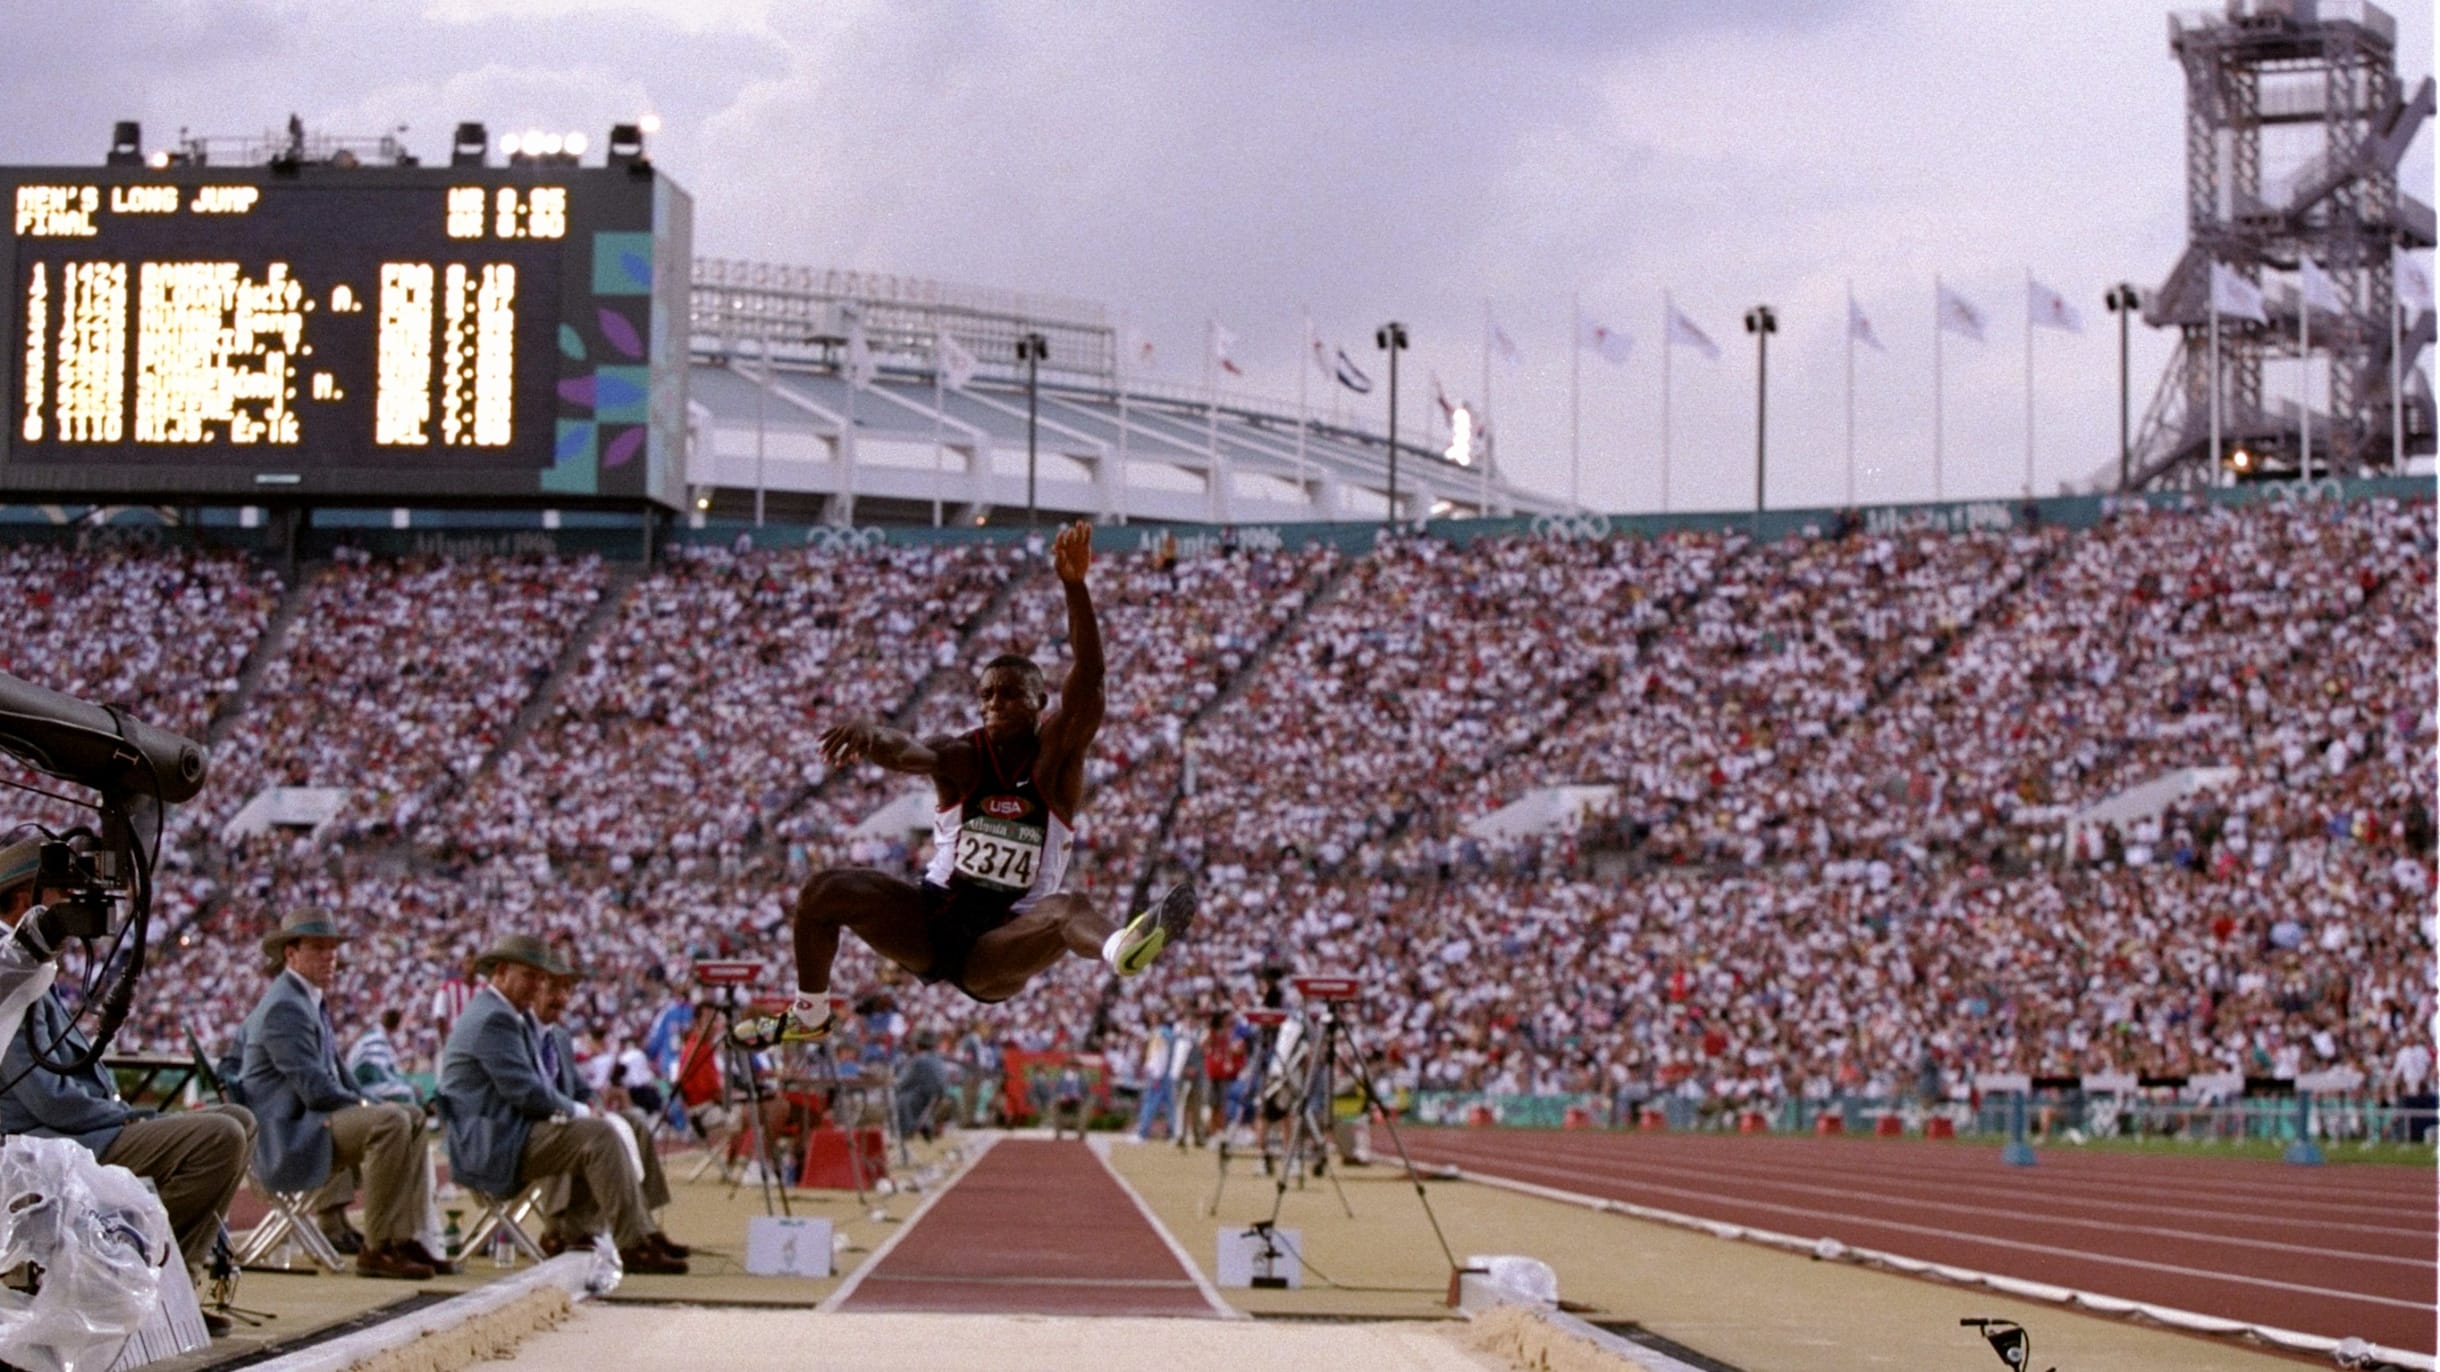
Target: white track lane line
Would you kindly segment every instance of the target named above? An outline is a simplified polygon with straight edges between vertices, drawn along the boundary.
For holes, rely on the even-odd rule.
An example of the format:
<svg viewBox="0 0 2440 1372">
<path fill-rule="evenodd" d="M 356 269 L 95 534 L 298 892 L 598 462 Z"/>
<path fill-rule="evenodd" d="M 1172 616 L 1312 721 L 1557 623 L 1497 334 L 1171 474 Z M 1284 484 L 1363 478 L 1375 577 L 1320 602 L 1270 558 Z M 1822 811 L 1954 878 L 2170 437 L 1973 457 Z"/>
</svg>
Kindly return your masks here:
<svg viewBox="0 0 2440 1372">
<path fill-rule="evenodd" d="M 1663 1185 L 1650 1185 L 1637 1188 L 1687 1199 L 1905 1233 L 2109 1265 L 2329 1297 L 2339 1300 L 2423 1311 L 2432 1310 L 2432 1302 L 2406 1300 L 2262 1278 L 2002 1238 L 1897 1221 L 1875 1220 L 1840 1212 L 1766 1202 L 1729 1199 L 1713 1192 Z M 1494 1166 L 1503 1173 L 1528 1172 L 1563 1180 L 1576 1187 L 1612 1179 L 1586 1176 L 1581 1169 L 1549 1168 L 1504 1159 Z M 1732 1225 L 1741 1221 L 1719 1220 Z"/>
<path fill-rule="evenodd" d="M 2312 1194 L 2280 1195 L 2249 1189 L 2236 1183 L 2205 1185 L 2167 1181 L 2156 1184 L 2145 1179 L 2093 1176 L 2066 1167 L 2026 1172 L 1916 1166 L 1910 1175 L 1931 1185 L 1949 1181 L 2001 1189 L 2039 1189 L 2045 1197 L 2067 1189 L 2134 1194 L 2153 1200 L 2183 1196 L 2259 1204 L 2311 1208 L 2316 1215 L 2342 1212 L 2395 1216 L 2402 1203 L 2430 1202 L 2430 1194 L 2414 1187 L 2404 1187 L 2394 1194 L 2376 1189 L 2350 1188 L 2343 1191 L 2311 1185 L 2310 1175 L 2290 1173 L 2285 1180 Z M 1792 1160 L 1765 1162 L 1758 1166 L 1820 1172 Z M 1758 1164 L 1734 1157 L 1726 1159 L 1727 1171 L 1753 1170 Z M 2316 1199 L 2335 1195 L 2363 1196 L 2365 1203 Z M 2423 1228 L 2400 1231 L 2422 1233 Z"/>
<path fill-rule="evenodd" d="M 2339 1338 L 2250 1323 L 2238 1318 L 2207 1315 L 2149 1302 L 2114 1297 L 1851 1245 L 1848 1254 L 1869 1264 L 1908 1274 L 1983 1286 L 2005 1294 L 2083 1308 L 2107 1315 L 2144 1317 L 2184 1331 L 2223 1335 L 2248 1334 L 2281 1348 L 2328 1356 L 2342 1344 Z M 1783 1250 L 1817 1254 L 1814 1242 L 1750 1225 L 1711 1219 L 1478 1171 L 1435 1162 L 1444 1176 L 1592 1210 L 1693 1229 L 1719 1238 L 1758 1243 Z M 2375 1359 L 2419 1372 L 2433 1372 L 2440 1363 L 2431 1354 L 2373 1344 L 2368 1349 Z"/>
<path fill-rule="evenodd" d="M 1245 1320 L 1252 1317 L 1228 1304 L 1179 1242 L 1161 1222 L 1140 1195 L 1115 1168 L 1109 1160 L 1111 1142 L 1107 1134 L 1088 1135 L 1087 1141 L 1096 1159 L 1134 1205 L 1145 1221 L 1162 1240 L 1219 1318 Z"/>
<path fill-rule="evenodd" d="M 985 1136 L 980 1139 L 981 1145 L 943 1185 L 931 1192 L 907 1218 L 900 1228 L 869 1254 L 864 1262 L 828 1297 L 815 1307 L 820 1313 L 836 1313 L 889 1254 L 925 1217 L 930 1209 L 971 1171 L 999 1140 L 993 1136 Z"/>
<path fill-rule="evenodd" d="M 1618 1161 L 1634 1171 L 1622 1175 L 1631 1180 L 1652 1173 L 1715 1181 L 1734 1174 L 1759 1187 L 1830 1197 L 1855 1197 L 1915 1208 L 1981 1214 L 2013 1219 L 2299 1254 L 2431 1269 L 2440 1267 L 2434 1256 L 2400 1257 L 2198 1231 L 2060 1215 L 2052 1212 L 2000 1209 L 1991 1204 L 1935 1200 L 1907 1193 L 1778 1179 L 1757 1169 L 1703 1169 L 1621 1157 Z M 2334 1230 L 2362 1229 L 2383 1234 L 2430 1236 L 2430 1231 L 2333 1223 L 2321 1227 Z M 2220 1212 L 2198 1212 L 2201 1217 L 2243 1222 L 2246 1217 Z M 2067 1201 L 2068 1205 L 2108 1205 L 2107 1201 Z"/>
<path fill-rule="evenodd" d="M 2206 1196 L 2214 1201 L 2240 1201 L 2248 1206 L 2309 1206 L 2312 1216 L 2264 1218 L 2264 1222 L 2328 1228 L 2319 1218 L 2335 1211 L 2393 1217 L 2407 1201 L 2430 1201 L 2429 1195 L 2412 1188 L 2390 1197 L 2375 1191 L 2349 1191 L 2378 1198 L 2372 1205 L 2315 1199 L 2329 1192 L 2315 1188 L 2311 1196 L 2239 1189 L 2210 1189 L 2085 1176 L 2068 1169 L 2042 1169 L 2038 1172 L 1968 1172 L 1952 1167 L 1918 1168 L 1907 1177 L 1928 1186 L 1974 1186 L 1991 1191 L 2037 1191 L 2041 1199 L 2075 1199 L 2061 1191 L 2106 1191 L 2110 1194 L 2141 1196 L 2148 1201 L 2177 1201 L 2185 1208 L 2202 1208 L 2178 1196 Z M 1754 1162 L 1733 1157 L 1720 1164 L 1706 1164 L 1705 1174 L 1758 1174 L 1762 1172 L 1795 1172 L 1817 1178 L 1821 1169 L 1792 1162 Z M 2427 1239 L 2433 1229 L 2408 1226 L 2361 1226 L 2369 1233 L 2401 1233 Z M 1595 1150 L 1563 1150 L 1570 1157 L 1609 1157 Z M 2078 1204 L 2116 1204 L 2107 1197 L 2096 1194 Z"/>
</svg>

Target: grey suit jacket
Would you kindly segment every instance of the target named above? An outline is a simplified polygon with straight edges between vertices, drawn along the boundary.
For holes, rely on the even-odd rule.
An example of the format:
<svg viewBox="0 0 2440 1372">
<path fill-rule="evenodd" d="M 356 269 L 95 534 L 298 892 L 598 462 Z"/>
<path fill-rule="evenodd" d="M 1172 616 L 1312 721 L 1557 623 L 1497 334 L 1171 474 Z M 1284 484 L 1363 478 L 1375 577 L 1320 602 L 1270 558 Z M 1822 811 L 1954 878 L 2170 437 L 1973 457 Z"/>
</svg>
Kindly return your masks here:
<svg viewBox="0 0 2440 1372">
<path fill-rule="evenodd" d="M 362 1097 L 345 1083 L 331 1033 L 302 978 L 286 970 L 275 977 L 244 1024 L 239 1099 L 257 1115 L 254 1167 L 264 1185 L 277 1192 L 318 1189 L 330 1177 L 333 1149 L 327 1117 L 335 1111 L 361 1103 Z"/>
<path fill-rule="evenodd" d="M 498 1196 L 516 1191 L 522 1176 L 522 1154 L 533 1124 L 556 1115 L 573 1115 L 578 1103 L 553 1088 L 543 1075 L 530 1022 L 492 987 L 479 991 L 453 1026 L 442 1056 L 437 1094 L 447 1127 L 446 1138 L 454 1179 L 478 1192 Z"/>
<path fill-rule="evenodd" d="M 75 1027 L 66 1005 L 53 993 L 36 998 L 0 1060 L 0 1082 L 14 1082 L 0 1098 L 0 1134 L 72 1139 L 98 1156 L 109 1149 L 126 1123 L 151 1113 L 132 1108 L 118 1097 L 114 1079 L 98 1062 L 78 1073 L 64 1074 L 34 1066 L 33 1044 L 40 1043 L 45 1056 L 56 1060 L 84 1051 L 89 1041 Z"/>
</svg>

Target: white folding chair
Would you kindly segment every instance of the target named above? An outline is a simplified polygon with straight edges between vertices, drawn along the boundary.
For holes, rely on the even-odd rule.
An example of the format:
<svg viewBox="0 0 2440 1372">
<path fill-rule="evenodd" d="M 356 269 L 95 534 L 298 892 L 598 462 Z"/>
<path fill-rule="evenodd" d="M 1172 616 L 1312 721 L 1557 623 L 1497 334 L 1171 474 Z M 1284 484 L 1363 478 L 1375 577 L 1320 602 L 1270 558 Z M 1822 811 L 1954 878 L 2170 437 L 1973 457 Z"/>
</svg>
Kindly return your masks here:
<svg viewBox="0 0 2440 1372">
<path fill-rule="evenodd" d="M 323 1234 L 311 1207 L 316 1192 L 275 1192 L 257 1182 L 254 1188 L 265 1197 L 270 1209 L 235 1253 L 239 1267 L 269 1266 L 272 1254 L 278 1254 L 277 1267 L 291 1268 L 298 1249 L 315 1263 L 332 1273 L 345 1270 L 345 1261 L 327 1236 Z"/>
</svg>

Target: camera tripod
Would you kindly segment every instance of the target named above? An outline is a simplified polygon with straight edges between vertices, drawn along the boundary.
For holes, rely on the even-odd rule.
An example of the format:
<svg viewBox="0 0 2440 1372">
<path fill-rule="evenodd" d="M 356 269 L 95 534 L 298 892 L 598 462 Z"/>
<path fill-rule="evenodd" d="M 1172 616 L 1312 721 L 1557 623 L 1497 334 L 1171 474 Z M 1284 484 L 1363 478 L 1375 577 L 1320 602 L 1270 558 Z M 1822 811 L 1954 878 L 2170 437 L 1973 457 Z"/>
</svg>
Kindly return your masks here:
<svg viewBox="0 0 2440 1372">
<path fill-rule="evenodd" d="M 775 1149 L 766 1122 L 766 1101 L 755 1066 L 755 1053 L 734 1043 L 729 1035 L 736 1022 L 740 1003 L 763 970 L 758 962 L 700 962 L 695 967 L 697 981 L 720 992 L 698 1043 L 718 1053 L 724 1083 L 744 1082 L 748 1110 L 742 1127 L 749 1132 L 758 1166 L 765 1215 L 793 1215 L 784 1181 L 779 1181 Z M 712 1150 L 704 1162 L 708 1167 L 720 1154 Z M 739 1180 L 731 1182 L 732 1197 L 743 1181 Z"/>
<path fill-rule="evenodd" d="M 1346 1052 L 1349 1072 L 1358 1087 L 1365 1118 L 1378 1119 L 1386 1129 L 1453 1277 L 1460 1269 L 1398 1129 L 1394 1113 L 1380 1097 L 1366 1066 L 1369 1056 L 1345 1007 L 1360 995 L 1361 984 L 1353 977 L 1299 976 L 1292 981 L 1318 1028 L 1293 1113 L 1287 1149 L 1274 1179 L 1274 1197 L 1270 1217 L 1251 1226 L 1263 1238 L 1266 1256 L 1277 1257 L 1276 1230 L 1291 1178 L 1309 1145 L 1316 1150 L 1316 1170 L 1329 1176 L 1345 1216 L 1355 1218 L 1336 1169 L 1326 1169 L 1319 1160 L 1329 1143 L 1328 1116 L 1334 1096 L 1333 1073 L 1338 1053 Z M 1221 1149 L 1220 1180 L 1205 1213 L 1216 1216 L 1227 1173 L 1226 1145 Z M 1302 1264 L 1303 1255 L 1289 1253 Z M 1300 1042 L 1310 1032 L 1300 1030 Z"/>
</svg>

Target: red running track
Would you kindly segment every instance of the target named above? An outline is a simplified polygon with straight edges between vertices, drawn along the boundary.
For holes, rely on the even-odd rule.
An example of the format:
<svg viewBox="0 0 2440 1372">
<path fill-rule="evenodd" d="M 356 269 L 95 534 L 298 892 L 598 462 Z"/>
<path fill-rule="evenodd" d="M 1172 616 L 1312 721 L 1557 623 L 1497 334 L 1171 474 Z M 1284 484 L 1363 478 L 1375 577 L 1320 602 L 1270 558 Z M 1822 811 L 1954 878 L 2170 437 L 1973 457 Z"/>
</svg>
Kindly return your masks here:
<svg viewBox="0 0 2440 1372">
<path fill-rule="evenodd" d="M 2306 1168 L 2271 1162 L 2047 1149 L 2031 1169 L 2003 1165 L 1996 1149 L 1899 1141 L 1577 1132 L 1416 1130 L 1405 1137 L 1417 1160 L 1814 1240 L 1821 1237 L 1923 1260 L 2328 1337 L 2360 1337 L 2401 1349 L 2434 1352 L 2440 1197 L 2432 1168 L 2364 1165 Z"/>
<path fill-rule="evenodd" d="M 1111 1172 L 1082 1142 L 1001 1140 L 934 1202 L 872 1266 L 840 1305 L 842 1310 L 1067 1315 L 1216 1316 L 1200 1286 Z"/>
</svg>

